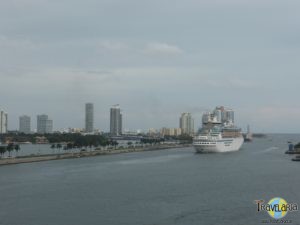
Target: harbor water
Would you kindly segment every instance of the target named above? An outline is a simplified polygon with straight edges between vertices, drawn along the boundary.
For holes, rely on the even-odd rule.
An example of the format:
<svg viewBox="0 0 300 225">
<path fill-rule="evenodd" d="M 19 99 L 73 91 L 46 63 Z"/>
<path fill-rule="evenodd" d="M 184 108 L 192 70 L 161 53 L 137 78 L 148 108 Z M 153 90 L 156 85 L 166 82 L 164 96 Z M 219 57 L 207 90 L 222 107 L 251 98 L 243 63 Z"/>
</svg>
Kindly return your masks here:
<svg viewBox="0 0 300 225">
<path fill-rule="evenodd" d="M 0 167 L 0 225 L 18 225 L 22 224 L 39 225 L 103 225 L 163 225 L 256 224 L 261 224 L 263 220 L 271 219 L 267 212 L 257 212 L 257 207 L 253 201 L 263 199 L 267 201 L 275 197 L 283 197 L 286 201 L 300 204 L 300 195 L 299 162 L 290 161 L 292 156 L 284 154 L 288 147 L 287 141 L 295 142 L 300 141 L 300 135 L 277 134 L 258 139 L 250 143 L 245 143 L 240 151 L 236 152 L 217 154 L 195 154 L 194 148 L 183 148 L 84 158 L 52 161 L 4 166 Z M 300 212 L 288 212 L 284 219 L 290 220 L 292 224 L 300 224 Z"/>
</svg>

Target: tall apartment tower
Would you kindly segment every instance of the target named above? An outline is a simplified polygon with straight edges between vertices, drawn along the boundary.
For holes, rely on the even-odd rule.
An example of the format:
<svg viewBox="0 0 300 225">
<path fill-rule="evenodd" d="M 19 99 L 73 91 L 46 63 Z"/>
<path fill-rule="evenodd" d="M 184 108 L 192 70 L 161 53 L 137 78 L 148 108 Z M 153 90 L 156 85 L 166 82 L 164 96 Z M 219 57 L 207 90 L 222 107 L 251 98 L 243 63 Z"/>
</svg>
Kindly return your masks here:
<svg viewBox="0 0 300 225">
<path fill-rule="evenodd" d="M 43 115 L 38 115 L 37 118 L 37 133 L 42 134 L 48 133 L 52 133 L 53 127 L 53 121 L 48 118 L 48 115 L 42 114 Z"/>
<path fill-rule="evenodd" d="M 0 111 L 0 134 L 8 133 L 7 132 L 8 116 L 9 115 L 5 112 L 1 110 Z"/>
<path fill-rule="evenodd" d="M 231 109 L 227 109 L 225 115 L 227 121 L 233 123 L 234 123 L 234 111 Z"/>
<path fill-rule="evenodd" d="M 94 130 L 94 108 L 93 103 L 86 103 L 85 106 L 85 132 L 93 132 Z"/>
<path fill-rule="evenodd" d="M 122 116 L 121 111 L 119 105 L 114 105 L 110 110 L 110 134 L 113 135 L 117 135 L 117 136 L 122 134 Z"/>
<path fill-rule="evenodd" d="M 191 115 L 191 113 L 182 113 L 180 119 L 180 126 L 182 133 L 182 134 L 186 134 L 191 135 L 194 133 L 194 121 Z"/>
<path fill-rule="evenodd" d="M 31 118 L 29 116 L 25 115 L 21 116 L 19 118 L 19 132 L 23 133 L 28 134 L 31 132 Z"/>
<path fill-rule="evenodd" d="M 232 109 L 226 108 L 223 106 L 218 106 L 220 107 L 216 107 L 215 112 L 217 111 L 221 111 L 221 122 L 223 123 L 227 123 L 229 122 L 234 123 L 234 111 Z"/>
</svg>

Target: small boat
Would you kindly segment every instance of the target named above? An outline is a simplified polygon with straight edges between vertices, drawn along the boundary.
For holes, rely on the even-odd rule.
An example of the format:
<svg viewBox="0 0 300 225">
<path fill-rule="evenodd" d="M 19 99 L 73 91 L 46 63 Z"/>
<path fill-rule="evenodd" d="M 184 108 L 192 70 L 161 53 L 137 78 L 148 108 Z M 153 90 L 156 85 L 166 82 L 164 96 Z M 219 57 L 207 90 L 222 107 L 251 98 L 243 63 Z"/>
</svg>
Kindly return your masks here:
<svg viewBox="0 0 300 225">
<path fill-rule="evenodd" d="M 247 132 L 244 139 L 245 142 L 251 142 L 253 140 L 253 136 L 250 130 L 250 126 L 248 124 L 247 128 Z"/>
</svg>

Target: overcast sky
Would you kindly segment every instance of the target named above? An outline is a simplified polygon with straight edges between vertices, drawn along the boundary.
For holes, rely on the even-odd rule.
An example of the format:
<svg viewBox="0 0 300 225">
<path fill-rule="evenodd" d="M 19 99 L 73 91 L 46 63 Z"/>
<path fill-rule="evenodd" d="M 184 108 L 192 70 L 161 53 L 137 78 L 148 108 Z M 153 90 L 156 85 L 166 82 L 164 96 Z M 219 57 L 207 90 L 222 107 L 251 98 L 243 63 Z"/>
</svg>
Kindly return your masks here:
<svg viewBox="0 0 300 225">
<path fill-rule="evenodd" d="M 300 129 L 300 29 L 300 0 L 293 0 L 151 0 L 0 0 L 0 107 L 9 113 L 9 130 L 18 128 L 18 117 L 23 114 L 31 115 L 34 129 L 36 127 L 36 114 L 47 113 L 54 121 L 54 129 L 73 127 L 84 127 L 84 102 L 94 102 L 95 127 L 107 132 L 109 125 L 109 108 L 115 104 L 120 104 L 123 112 L 124 127 L 132 130 L 167 127 L 179 127 L 179 117 L 182 112 L 191 112 L 195 119 L 195 127 L 200 127 L 201 115 L 204 110 L 212 109 L 217 105 L 225 105 L 236 110 L 236 124 L 244 129 L 249 123 L 253 130 L 259 132 L 294 132 L 299 133 Z"/>
</svg>

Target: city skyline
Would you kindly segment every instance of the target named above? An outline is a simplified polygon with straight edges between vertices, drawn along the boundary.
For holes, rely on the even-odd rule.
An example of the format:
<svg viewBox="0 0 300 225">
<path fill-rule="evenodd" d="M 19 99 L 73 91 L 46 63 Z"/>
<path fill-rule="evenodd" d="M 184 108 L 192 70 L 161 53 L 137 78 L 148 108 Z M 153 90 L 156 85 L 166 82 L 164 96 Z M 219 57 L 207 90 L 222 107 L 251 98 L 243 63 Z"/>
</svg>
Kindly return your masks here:
<svg viewBox="0 0 300 225">
<path fill-rule="evenodd" d="M 184 130 L 181 126 L 182 117 L 186 114 L 191 116 L 191 129 L 194 129 L 195 132 L 203 126 L 204 117 L 210 114 L 209 110 L 204 110 L 199 118 L 197 116 L 197 122 L 198 123 L 194 124 L 195 119 L 192 116 L 190 112 L 187 112 L 178 114 L 179 122 L 179 126 L 171 124 L 163 126 L 153 127 L 138 128 L 128 129 L 126 126 L 124 129 L 126 131 L 140 131 L 144 133 L 148 133 L 150 129 L 155 129 L 159 132 L 162 132 L 163 129 L 181 129 L 180 134 Z M 94 114 L 94 103 L 85 103 L 85 118 L 83 122 L 83 126 L 78 126 L 78 127 L 70 125 L 65 127 L 53 127 L 53 120 L 48 119 L 48 115 L 42 114 L 37 115 L 37 118 L 41 116 L 47 116 L 42 120 L 48 120 L 48 125 L 42 125 L 49 128 L 42 128 L 45 129 L 51 129 L 50 133 L 58 131 L 59 132 L 65 132 L 69 129 L 78 129 L 89 133 L 94 132 L 98 132 L 111 133 L 111 119 L 105 122 L 110 124 L 110 128 L 104 130 L 103 127 L 97 127 L 99 126 L 94 127 L 94 119 L 92 123 L 93 127 L 93 131 L 86 131 L 87 119 L 86 117 L 87 113 L 87 105 L 92 105 L 92 114 Z M 5 120 L 2 126 L 6 128 L 5 132 L 10 131 L 20 131 L 21 125 L 21 117 L 27 117 L 26 126 L 30 128 L 30 132 L 23 132 L 26 133 L 46 133 L 44 132 L 38 132 L 38 122 L 32 125 L 31 116 L 23 115 L 19 116 L 18 128 L 14 129 L 10 129 L 7 120 L 9 118 L 8 113 L 2 110 L 1 112 L 2 120 L 5 116 Z M 217 106 L 215 110 L 211 114 L 214 115 L 219 116 L 215 113 L 220 110 L 220 112 L 225 109 L 225 114 L 220 114 L 220 118 L 224 119 L 222 118 L 229 119 L 229 121 L 234 122 L 235 120 L 235 110 L 228 108 L 224 108 L 224 106 Z M 246 123 L 245 127 L 241 127 L 245 133 L 250 125 Z M 123 125 L 122 115 L 120 112 L 121 120 L 121 130 L 123 130 Z M 110 108 L 110 119 L 111 117 L 111 112 L 112 108 L 119 107 L 118 104 Z M 36 127 L 36 129 L 31 130 L 31 127 Z M 256 130 L 254 128 L 254 132 L 260 132 Z M 275 133 L 282 133 L 280 132 L 272 132 Z M 263 133 L 268 133 L 267 131 Z"/>
<path fill-rule="evenodd" d="M 53 120 L 50 120 L 48 114 L 37 114 L 37 123 L 32 126 L 37 128 L 35 129 L 31 129 L 32 125 L 31 116 L 23 115 L 19 116 L 19 125 L 18 129 L 7 129 L 7 120 L 2 124 L 5 125 L 6 131 L 18 131 L 24 133 L 46 133 L 40 130 L 46 130 L 50 128 L 51 132 L 56 131 L 62 131 L 68 129 L 76 129 L 81 130 L 87 133 L 89 133 L 100 130 L 102 132 L 112 133 L 111 131 L 117 129 L 119 134 L 121 134 L 123 129 L 123 123 L 121 110 L 119 105 L 113 105 L 110 109 L 110 130 L 103 130 L 99 127 L 94 127 L 94 103 L 85 103 L 85 116 L 84 127 L 75 127 L 71 125 L 67 127 L 56 129 L 53 126 Z M 164 129 L 178 129 L 186 130 L 187 129 L 191 131 L 185 132 L 182 133 L 193 133 L 192 130 L 194 130 L 194 120 L 191 116 L 191 113 L 186 112 L 180 114 L 179 121 L 179 127 L 171 128 L 172 126 L 163 127 L 159 127 L 155 128 L 159 132 Z M 141 129 L 130 130 L 126 128 L 123 130 L 128 131 L 141 131 L 145 133 L 150 132 L 148 131 L 154 128 L 148 127 L 149 128 Z M 113 118 L 117 116 L 118 114 L 119 120 L 117 121 L 118 125 L 114 125 Z M 39 120 L 43 120 L 42 121 L 44 127 L 39 129 Z M 6 120 L 9 113 L 2 111 L 0 112 L 4 115 Z M 184 123 L 181 128 L 181 120 L 186 116 L 189 118 L 184 118 Z M 180 130 L 180 135 L 182 131 Z"/>
<path fill-rule="evenodd" d="M 19 116 L 19 128 L 16 130 L 22 133 L 51 133 L 57 131 L 63 131 L 58 129 L 53 128 L 53 120 L 50 120 L 47 114 L 41 114 L 37 116 L 37 121 L 36 125 L 37 129 L 31 130 L 31 116 L 25 115 Z M 156 128 L 157 132 L 162 132 L 163 134 L 165 129 L 168 132 L 174 130 L 175 135 L 186 134 L 190 135 L 194 134 L 194 120 L 192 117 L 191 113 L 186 112 L 181 114 L 179 118 L 179 127 L 172 128 L 168 126 L 169 127 L 164 127 Z M 119 104 L 113 105 L 110 109 L 110 128 L 109 133 L 115 135 L 119 135 L 123 133 L 123 123 L 121 110 Z M 67 129 L 76 129 L 78 133 L 78 131 L 83 131 L 87 133 L 99 132 L 99 127 L 94 128 L 94 103 L 85 103 L 85 128 L 80 128 L 76 127 L 68 126 L 68 128 L 63 128 L 64 132 Z M 15 131 L 7 129 L 7 113 L 1 110 L 1 116 L 5 116 L 5 120 L 3 123 L 1 119 L 1 124 L 5 125 L 5 132 L 10 131 Z M 134 130 L 135 131 L 140 131 L 144 133 L 150 132 L 154 128 L 148 128 L 144 130 L 138 129 Z M 133 131 L 133 130 L 129 130 L 125 128 L 125 132 Z M 103 130 L 100 132 L 109 132 Z"/>
<path fill-rule="evenodd" d="M 300 121 L 300 107 L 296 104 L 298 97 L 295 93 L 300 84 L 298 68 L 300 41 L 298 27 L 300 19 L 298 11 L 300 1 L 295 1 L 265 0 L 242 1 L 230 0 L 226 1 L 192 0 L 183 1 L 157 0 L 152 1 L 134 0 L 123 2 L 119 0 L 103 1 L 88 0 L 84 1 L 34 1 L 0 1 L 0 75 L 2 86 L 0 90 L 1 107 L 9 113 L 8 122 L 10 131 L 18 129 L 18 117 L 23 114 L 33 116 L 42 111 L 50 115 L 55 122 L 55 128 L 84 127 L 84 105 L 87 101 L 95 103 L 94 126 L 108 132 L 110 126 L 108 108 L 115 103 L 119 103 L 126 112 L 124 127 L 131 130 L 166 127 L 177 127 L 179 114 L 186 111 L 192 113 L 195 119 L 195 130 L 200 126 L 202 113 L 218 105 L 225 105 L 235 110 L 236 114 L 235 123 L 244 129 L 250 124 L 254 132 L 279 133 L 299 133 Z M 35 127 L 35 119 L 31 127 Z"/>
</svg>

